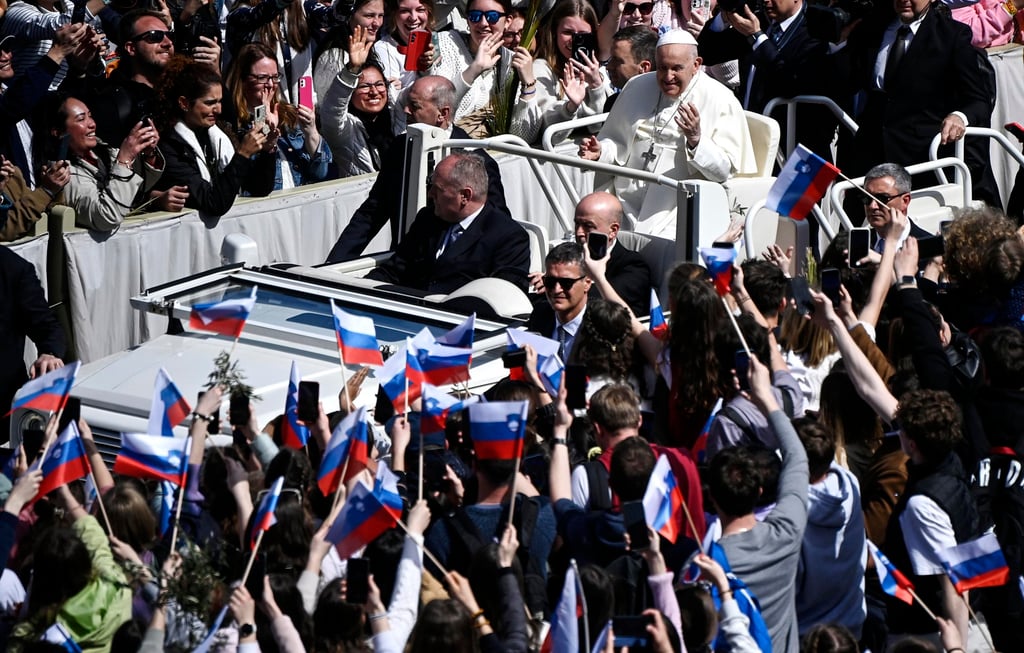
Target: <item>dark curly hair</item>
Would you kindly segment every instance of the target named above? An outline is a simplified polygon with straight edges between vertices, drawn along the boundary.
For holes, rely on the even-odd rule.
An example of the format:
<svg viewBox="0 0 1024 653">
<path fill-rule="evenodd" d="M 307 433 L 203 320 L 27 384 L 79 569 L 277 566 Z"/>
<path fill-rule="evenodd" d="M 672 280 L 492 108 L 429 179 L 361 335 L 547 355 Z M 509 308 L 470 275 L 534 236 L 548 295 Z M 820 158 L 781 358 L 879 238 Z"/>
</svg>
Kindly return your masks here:
<svg viewBox="0 0 1024 653">
<path fill-rule="evenodd" d="M 848 629 L 838 624 L 818 624 L 812 628 L 804 635 L 801 649 L 801 653 L 859 653 L 859 647 L 856 639 Z"/>
<path fill-rule="evenodd" d="M 986 207 L 977 209 L 964 209 L 957 212 L 957 219 L 950 223 L 944 236 L 945 248 L 943 259 L 947 274 L 956 282 L 978 292 L 992 296 L 999 290 L 992 287 L 991 273 L 993 248 L 1004 242 L 1018 239 L 1014 222 L 995 209 Z"/>
<path fill-rule="evenodd" d="M 631 320 L 628 310 L 622 306 L 600 299 L 589 299 L 583 318 L 580 331 L 573 345 L 569 362 L 584 365 L 589 376 L 607 375 L 617 380 L 624 380 L 629 374 L 633 361 L 633 350 L 635 339 L 630 330 Z"/>
<path fill-rule="evenodd" d="M 938 462 L 951 452 L 956 444 L 961 440 L 961 411 L 951 395 L 945 391 L 925 390 L 914 390 L 903 395 L 900 399 L 896 417 L 899 421 L 905 436 L 914 443 L 928 462 Z"/>
</svg>

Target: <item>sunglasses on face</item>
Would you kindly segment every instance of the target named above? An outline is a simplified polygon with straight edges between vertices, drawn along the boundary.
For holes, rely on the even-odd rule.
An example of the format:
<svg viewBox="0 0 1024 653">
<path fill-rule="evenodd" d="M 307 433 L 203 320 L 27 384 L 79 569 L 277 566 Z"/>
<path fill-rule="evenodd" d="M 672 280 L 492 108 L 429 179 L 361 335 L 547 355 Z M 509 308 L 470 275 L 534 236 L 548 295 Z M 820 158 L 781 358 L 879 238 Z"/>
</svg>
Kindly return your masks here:
<svg viewBox="0 0 1024 653">
<path fill-rule="evenodd" d="M 162 43 L 165 38 L 172 38 L 173 32 L 165 30 L 149 30 L 131 38 L 130 41 L 133 42 L 144 41 L 150 44 L 157 44 Z"/>
<path fill-rule="evenodd" d="M 555 277 L 546 275 L 541 278 L 545 289 L 549 291 L 554 290 L 556 285 L 560 285 L 563 292 L 564 293 L 568 294 L 576 283 L 585 278 L 585 276 L 581 276 L 576 278 L 571 278 Z"/>
<path fill-rule="evenodd" d="M 860 201 L 866 206 L 871 204 L 876 201 L 882 205 L 886 205 L 893 200 L 903 196 L 907 193 L 901 193 L 896 195 L 880 194 L 875 194 L 870 196 L 861 194 Z"/>
<path fill-rule="evenodd" d="M 474 24 L 479 23 L 482 19 L 486 18 L 488 24 L 493 25 L 496 23 L 507 14 L 493 10 L 486 11 L 476 10 L 470 10 L 467 15 L 469 22 Z"/>
<path fill-rule="evenodd" d="M 638 12 L 642 15 L 646 16 L 652 13 L 654 5 L 653 3 L 625 3 L 623 11 L 623 15 L 629 15 Z"/>
</svg>

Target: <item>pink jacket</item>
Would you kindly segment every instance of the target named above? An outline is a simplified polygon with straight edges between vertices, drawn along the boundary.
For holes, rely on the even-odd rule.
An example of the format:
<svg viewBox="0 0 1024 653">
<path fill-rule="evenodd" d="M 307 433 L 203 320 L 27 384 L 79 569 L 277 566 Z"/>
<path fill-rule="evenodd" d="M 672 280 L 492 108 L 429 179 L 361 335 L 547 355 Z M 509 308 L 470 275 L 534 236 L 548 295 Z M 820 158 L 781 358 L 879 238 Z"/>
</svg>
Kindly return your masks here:
<svg viewBox="0 0 1024 653">
<path fill-rule="evenodd" d="M 1004 0 L 981 0 L 975 4 L 955 9 L 951 12 L 953 18 L 968 25 L 972 31 L 972 43 L 977 47 L 984 48 L 1008 44 L 1014 36 L 1014 18 L 1004 9 Z"/>
</svg>

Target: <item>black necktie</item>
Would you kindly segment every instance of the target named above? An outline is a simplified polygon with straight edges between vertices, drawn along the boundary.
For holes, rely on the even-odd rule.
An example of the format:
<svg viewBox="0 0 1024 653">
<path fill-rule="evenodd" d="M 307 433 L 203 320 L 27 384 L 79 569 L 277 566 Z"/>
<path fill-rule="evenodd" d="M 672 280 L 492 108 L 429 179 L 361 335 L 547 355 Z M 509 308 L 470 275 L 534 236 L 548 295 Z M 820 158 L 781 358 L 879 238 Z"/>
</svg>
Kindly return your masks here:
<svg viewBox="0 0 1024 653">
<path fill-rule="evenodd" d="M 767 36 L 770 38 L 774 45 L 778 46 L 782 39 L 784 33 L 779 23 L 773 22 L 769 28 Z"/>
<path fill-rule="evenodd" d="M 892 81 L 895 80 L 896 74 L 908 47 L 908 40 L 911 30 L 909 26 L 903 25 L 897 31 L 895 40 L 890 49 L 887 59 L 883 82 L 886 89 L 890 87 Z"/>
</svg>

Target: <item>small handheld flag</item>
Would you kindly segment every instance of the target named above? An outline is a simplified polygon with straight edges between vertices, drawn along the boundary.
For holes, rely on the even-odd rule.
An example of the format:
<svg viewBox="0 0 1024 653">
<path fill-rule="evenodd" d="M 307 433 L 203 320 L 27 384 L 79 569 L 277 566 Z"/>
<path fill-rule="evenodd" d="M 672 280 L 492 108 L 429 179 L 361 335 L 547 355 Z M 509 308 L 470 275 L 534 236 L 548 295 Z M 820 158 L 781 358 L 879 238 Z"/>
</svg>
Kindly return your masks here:
<svg viewBox="0 0 1024 653">
<path fill-rule="evenodd" d="M 660 340 L 665 340 L 668 334 L 668 326 L 656 291 L 652 288 L 651 292 L 650 311 L 650 321 L 649 330 L 654 336 Z"/>
<path fill-rule="evenodd" d="M 40 640 L 59 646 L 69 653 L 82 653 L 82 649 L 74 640 L 66 628 L 58 622 L 48 628 L 43 634 Z"/>
<path fill-rule="evenodd" d="M 446 421 L 449 414 L 453 412 L 458 412 L 479 401 L 479 397 L 474 396 L 463 400 L 458 399 L 434 386 L 427 384 L 422 385 L 422 409 L 420 423 L 420 429 L 426 441 L 433 444 L 443 444 Z"/>
<path fill-rule="evenodd" d="M 403 509 L 403 501 L 398 488 L 398 477 L 391 471 L 386 462 L 379 461 L 373 489 L 373 493 L 386 509 L 396 520 L 400 519 Z"/>
<path fill-rule="evenodd" d="M 121 448 L 114 463 L 113 472 L 137 478 L 161 480 L 180 486 L 183 481 L 183 477 L 189 454 L 189 437 L 171 437 L 124 433 L 121 439 Z"/>
<path fill-rule="evenodd" d="M 397 519 L 367 485 L 360 480 L 356 484 L 328 532 L 326 539 L 334 544 L 341 559 L 346 559 L 372 541 L 384 532 L 396 525 Z"/>
<path fill-rule="evenodd" d="M 381 367 L 373 371 L 373 375 L 392 403 L 396 413 L 404 413 L 406 404 L 410 404 L 420 397 L 421 385 L 411 381 L 407 382 L 406 362 L 407 364 L 406 346 L 402 346 L 385 361 Z"/>
<path fill-rule="evenodd" d="M 256 299 L 257 287 L 253 286 L 250 296 L 246 298 L 229 299 L 221 301 L 194 305 L 191 310 L 189 326 L 194 329 L 212 332 L 236 338 L 240 336 L 255 305 Z"/>
<path fill-rule="evenodd" d="M 323 495 L 329 497 L 337 490 L 340 484 L 345 482 L 366 467 L 369 458 L 368 443 L 368 431 L 365 407 L 359 407 L 356 411 L 347 415 L 335 429 L 322 458 L 317 481 Z"/>
<path fill-rule="evenodd" d="M 476 313 L 474 312 L 462 323 L 444 334 L 436 338 L 437 343 L 443 345 L 460 348 L 467 348 L 472 349 L 474 342 L 474 334 Z"/>
<path fill-rule="evenodd" d="M 576 566 L 575 561 L 571 561 L 566 573 L 562 592 L 551 618 L 551 625 L 541 649 L 541 653 L 580 652 L 579 629 L 580 622 L 587 624 L 587 610 L 585 597 Z M 589 649 L 588 644 L 583 650 Z"/>
<path fill-rule="evenodd" d="M 298 401 L 300 377 L 296 362 L 293 359 L 290 372 L 284 417 L 282 424 L 282 442 L 285 447 L 296 449 L 301 449 L 306 445 L 309 435 L 309 430 L 306 425 L 300 424 L 298 416 Z"/>
<path fill-rule="evenodd" d="M 663 453 L 659 458 L 652 473 L 642 501 L 647 522 L 654 530 L 674 544 L 683 525 L 682 508 L 684 499 L 680 488 L 667 457 Z"/>
<path fill-rule="evenodd" d="M 977 539 L 938 551 L 938 556 L 958 593 L 962 593 L 975 588 L 1005 585 L 1009 579 L 1009 567 L 995 534 L 989 533 Z"/>
<path fill-rule="evenodd" d="M 283 476 L 276 479 L 271 489 L 263 498 L 257 511 L 250 540 L 250 548 L 255 548 L 256 542 L 259 534 L 268 530 L 277 522 L 275 514 L 276 507 L 284 484 L 284 478 Z"/>
<path fill-rule="evenodd" d="M 840 173 L 839 169 L 799 143 L 786 162 L 768 193 L 765 204 L 766 208 L 784 216 L 799 220 L 804 220 L 812 208 L 824 195 L 829 185 Z"/>
<path fill-rule="evenodd" d="M 57 412 L 63 408 L 73 385 L 81 363 L 76 361 L 27 382 L 18 390 L 14 397 L 10 413 L 23 408 L 31 408 L 42 411 Z"/>
<path fill-rule="evenodd" d="M 470 432 L 477 460 L 495 459 L 516 460 L 522 455 L 524 437 L 529 415 L 529 401 L 512 401 L 510 402 L 493 402 L 472 404 L 469 408 Z"/>
<path fill-rule="evenodd" d="M 46 452 L 45 460 L 37 461 L 30 466 L 29 471 L 40 468 L 43 474 L 43 478 L 36 497 L 44 496 L 55 489 L 88 475 L 90 471 L 87 455 L 79 433 L 77 424 L 71 421 L 54 443 Z"/>
<path fill-rule="evenodd" d="M 337 307 L 331 299 L 332 313 L 339 350 L 346 365 L 360 365 L 379 366 L 383 365 L 383 359 L 376 336 L 376 329 L 372 318 L 348 313 Z"/>
<path fill-rule="evenodd" d="M 869 539 L 867 543 L 869 551 L 872 555 L 882 588 L 886 593 L 908 604 L 913 604 L 914 598 L 912 593 L 914 586 L 900 571 L 895 568 L 889 560 Z"/>
<path fill-rule="evenodd" d="M 470 380 L 469 371 L 472 355 L 472 349 L 453 347 L 437 343 L 430 337 L 429 332 L 424 329 L 414 338 L 407 341 L 407 356 L 406 373 L 411 383 L 429 383 L 437 386 Z"/>
<path fill-rule="evenodd" d="M 160 435 L 169 436 L 173 435 L 173 429 L 185 419 L 191 411 L 190 406 L 165 369 L 161 367 L 157 373 L 149 418 L 148 433 L 152 435 Z"/>
<path fill-rule="evenodd" d="M 708 248 L 700 248 L 700 255 L 711 276 L 718 295 L 724 297 L 730 293 L 733 272 L 732 268 L 736 257 L 735 248 L 715 247 Z"/>
</svg>

